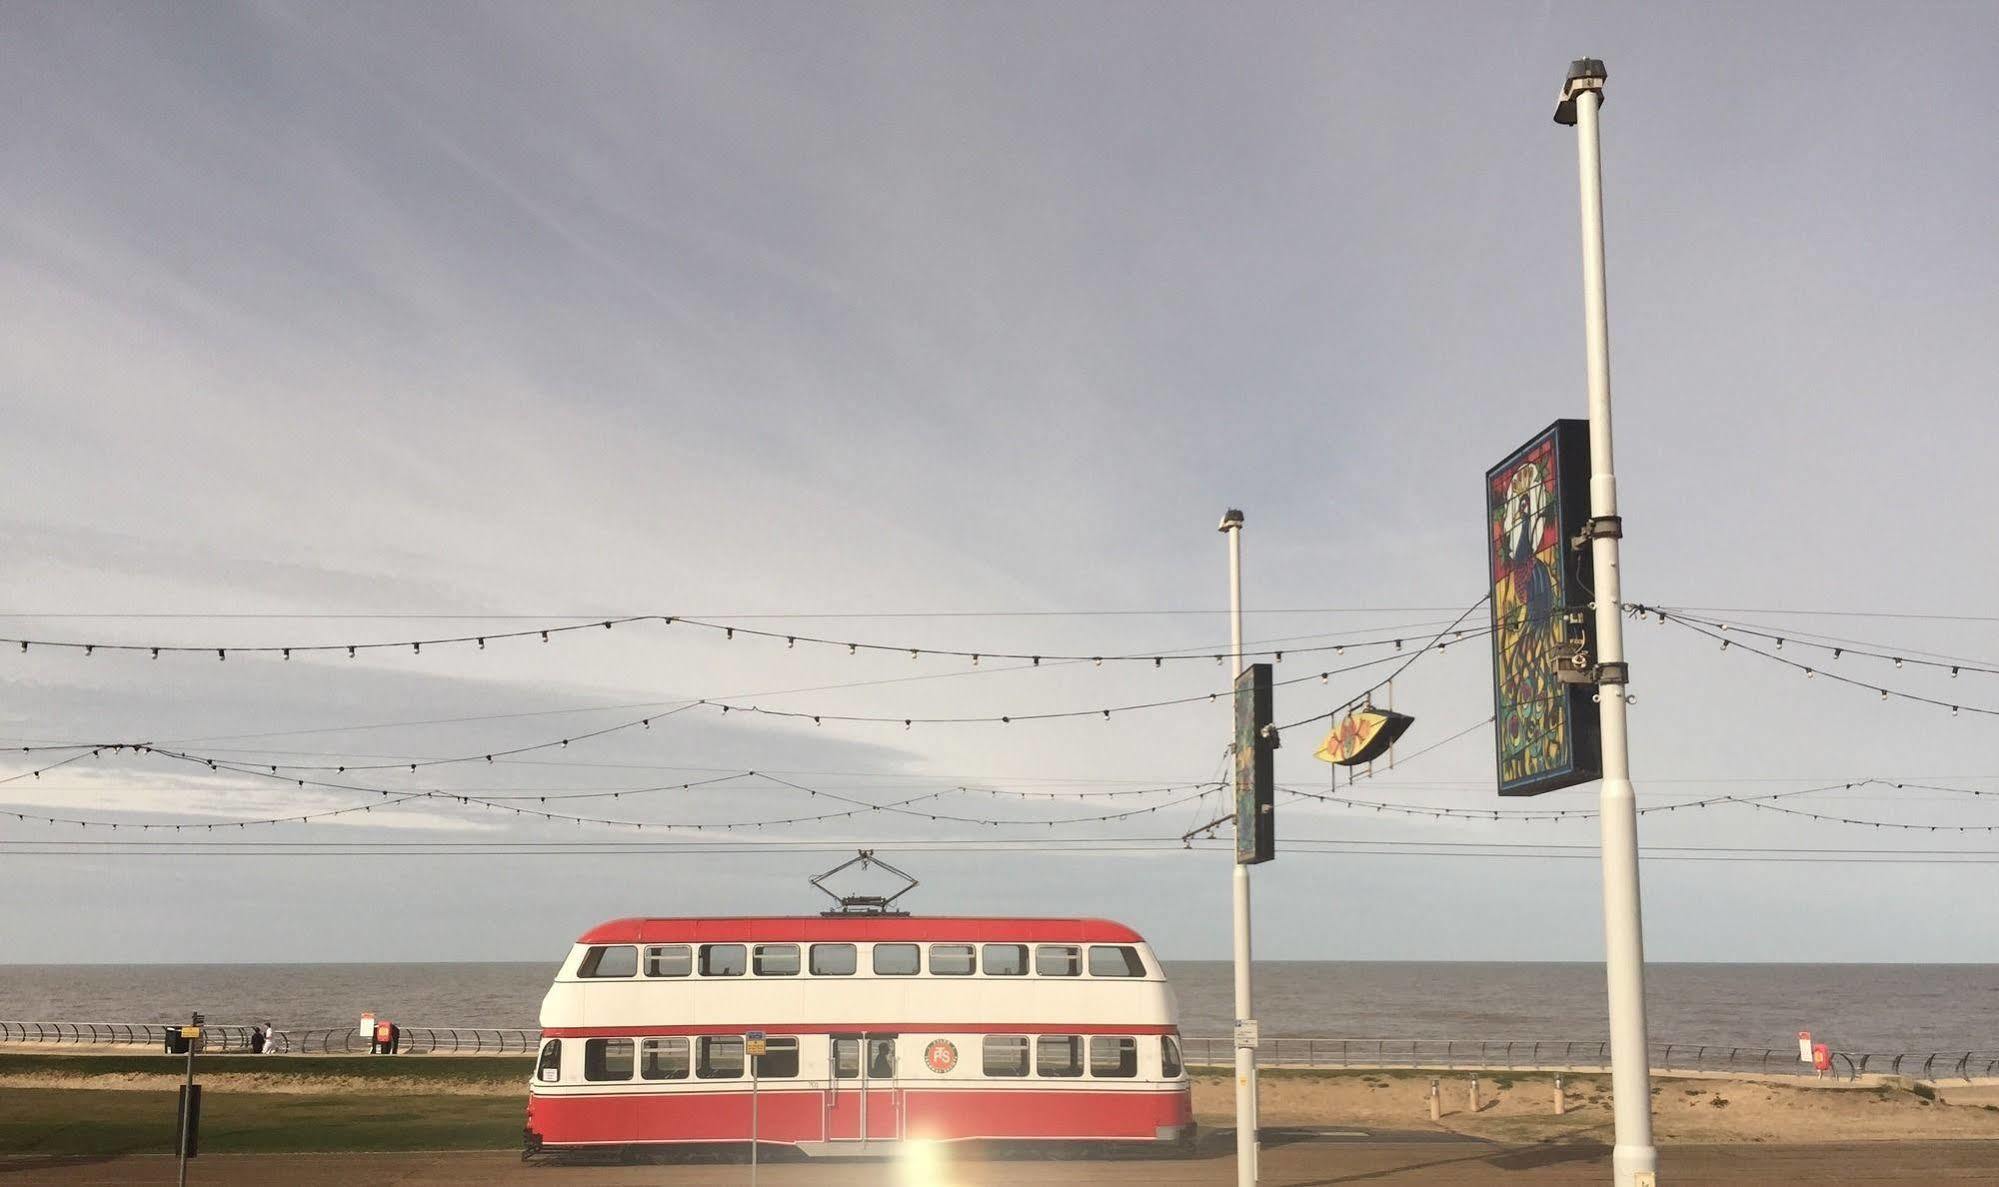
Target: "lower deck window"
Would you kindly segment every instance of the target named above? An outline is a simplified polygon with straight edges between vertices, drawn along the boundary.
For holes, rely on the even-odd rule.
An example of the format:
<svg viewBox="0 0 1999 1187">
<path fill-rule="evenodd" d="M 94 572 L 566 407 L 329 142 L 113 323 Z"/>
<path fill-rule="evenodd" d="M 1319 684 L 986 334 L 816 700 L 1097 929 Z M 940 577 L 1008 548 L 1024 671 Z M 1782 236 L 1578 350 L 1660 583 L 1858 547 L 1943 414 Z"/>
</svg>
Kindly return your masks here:
<svg viewBox="0 0 1999 1187">
<path fill-rule="evenodd" d="M 1027 1075 L 1029 1062 L 1028 1039 L 1024 1036 L 986 1036 L 983 1041 L 983 1074 L 989 1077 L 1023 1077 Z"/>
<path fill-rule="evenodd" d="M 765 1054 L 754 1057 L 756 1076 L 760 1079 L 778 1079 L 795 1078 L 799 1071 L 799 1041 L 796 1037 L 767 1038 Z"/>
<path fill-rule="evenodd" d="M 1132 1037 L 1099 1035 L 1090 1038 L 1090 1075 L 1101 1078 L 1124 1078 L 1135 1077 L 1137 1073 L 1136 1040 Z"/>
<path fill-rule="evenodd" d="M 562 1043 L 561 1039 L 549 1039 L 543 1044 L 537 1068 L 537 1078 L 544 1082 L 557 1082 L 560 1078 Z"/>
<path fill-rule="evenodd" d="M 698 1042 L 697 1076 L 704 1079 L 741 1078 L 744 1070 L 744 1040 L 738 1036 L 703 1036 Z"/>
<path fill-rule="evenodd" d="M 1083 1041 L 1081 1036 L 1041 1035 L 1036 1039 L 1036 1073 L 1042 1077 L 1080 1077 L 1083 1073 Z"/>
<path fill-rule="evenodd" d="M 897 1041 L 892 1038 L 868 1038 L 867 1043 L 867 1077 L 876 1080 L 888 1080 L 896 1077 L 896 1059 Z"/>
<path fill-rule="evenodd" d="M 633 1040 L 626 1038 L 587 1040 L 585 1045 L 584 1078 L 589 1081 L 622 1081 L 631 1079 L 634 1067 Z"/>
<path fill-rule="evenodd" d="M 688 1078 L 690 1066 L 689 1040 L 685 1038 L 653 1038 L 642 1041 L 640 1052 L 640 1076 L 647 1080 L 678 1080 Z"/>
<path fill-rule="evenodd" d="M 1172 1036 L 1162 1036 L 1161 1045 L 1162 1073 L 1165 1078 L 1178 1078 L 1183 1072 L 1183 1063 L 1178 1040 Z"/>
</svg>

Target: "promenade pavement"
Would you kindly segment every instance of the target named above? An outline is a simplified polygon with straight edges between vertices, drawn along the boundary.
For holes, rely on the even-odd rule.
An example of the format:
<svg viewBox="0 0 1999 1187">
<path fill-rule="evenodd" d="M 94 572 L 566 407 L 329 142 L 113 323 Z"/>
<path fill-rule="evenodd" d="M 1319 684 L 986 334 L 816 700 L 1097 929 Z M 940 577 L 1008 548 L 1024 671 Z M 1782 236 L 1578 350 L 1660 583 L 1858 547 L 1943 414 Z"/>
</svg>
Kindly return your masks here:
<svg viewBox="0 0 1999 1187">
<path fill-rule="evenodd" d="M 499 1152 L 202 1156 L 190 1166 L 190 1185 L 229 1187 L 282 1183 L 289 1187 L 331 1187 L 356 1183 L 453 1187 L 600 1187 L 630 1184 L 683 1187 L 740 1187 L 751 1181 L 746 1162 L 625 1165 L 523 1165 L 516 1155 Z M 1609 1150 L 1593 1145 L 1502 1146 L 1468 1140 L 1440 1142 L 1432 1135 L 1300 1136 L 1265 1149 L 1262 1180 L 1273 1187 L 1333 1187 L 1345 1184 L 1439 1184 L 1443 1185 L 1602 1184 L 1609 1178 Z M 1739 1187 L 1784 1182 L 1837 1181 L 1848 1185 L 1999 1182 L 1999 1142 L 1966 1142 L 1689 1146 L 1662 1149 L 1663 1182 Z M 1116 1161 L 1093 1159 L 961 1161 L 940 1149 L 931 1157 L 885 1161 L 764 1163 L 758 1170 L 758 1187 L 838 1187 L 1050 1184 L 1224 1185 L 1235 1182 L 1232 1156 L 1218 1152 L 1177 1160 Z M 174 1183 L 176 1163 L 167 1156 L 0 1159 L 0 1183 L 10 1187 L 100 1187 Z"/>
</svg>

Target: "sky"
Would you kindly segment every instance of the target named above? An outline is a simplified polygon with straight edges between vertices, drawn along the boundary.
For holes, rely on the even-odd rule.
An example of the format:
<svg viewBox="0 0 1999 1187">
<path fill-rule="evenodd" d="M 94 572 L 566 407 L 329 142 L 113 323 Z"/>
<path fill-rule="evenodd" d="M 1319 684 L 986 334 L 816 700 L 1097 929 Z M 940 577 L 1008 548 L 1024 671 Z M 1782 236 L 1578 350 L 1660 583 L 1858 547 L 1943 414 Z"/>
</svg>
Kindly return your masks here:
<svg viewBox="0 0 1999 1187">
<path fill-rule="evenodd" d="M 1552 419 L 1585 414 L 1575 133 L 1549 120 L 1569 60 L 1609 63 L 1603 144 L 1625 597 L 1899 654 L 1998 660 L 1990 327 L 1999 319 L 1999 111 L 1978 81 L 1999 74 L 1999 14 L 1975 5 L 269 5 L 12 5 L 0 12 L 0 410 L 0 637 L 216 647 L 399 641 L 655 614 L 901 648 L 1086 655 L 1219 652 L 1228 637 L 1224 508 L 1243 508 L 1247 638 L 1277 650 L 1279 722 L 1330 712 L 1387 668 L 1308 679 L 1389 649 L 1327 653 L 1335 643 L 1428 638 L 1484 593 L 1482 473 Z M 34 776 L 51 751 L 3 757 L 0 810 L 137 825 L 299 816 L 424 789 L 485 798 L 653 790 L 535 807 L 638 823 L 679 850 L 604 852 L 637 829 L 524 817 L 439 796 L 311 822 L 206 831 L 187 853 L 21 846 L 21 840 L 112 840 L 107 828 L 0 820 L 0 961 L 541 960 L 612 916 L 816 911 L 809 877 L 868 845 L 922 881 L 906 902 L 927 913 L 1108 915 L 1138 926 L 1169 959 L 1227 955 L 1229 857 L 1177 843 L 1212 818 L 1231 725 L 1219 664 L 1011 663 L 821 647 L 651 622 L 511 642 L 281 657 L 13 648 L 0 655 L 0 747 L 143 741 L 245 765 L 385 766 L 292 782 L 116 750 Z M 1887 780 L 1777 802 L 1880 822 L 1999 828 L 1999 718 L 1875 696 L 1654 621 L 1630 628 L 1632 761 L 1641 806 Z M 1293 799 L 1279 805 L 1279 858 L 1255 871 L 1259 958 L 1601 960 L 1595 823 L 1440 820 Z M 1643 817 L 1644 891 L 1648 956 L 1661 961 L 1999 961 L 1990 865 L 1668 860 L 1718 848 L 1999 850 L 1999 833 L 1876 829 L 1724 805 Z M 1349 798 L 1433 807 L 1589 809 L 1595 785 L 1502 804 L 1493 789 L 1489 653 L 1477 638 L 1414 663 L 1392 691 L 1418 724 Z M 552 742 L 706 699 L 823 715 L 1077 718 L 901 727 L 684 709 L 651 725 L 497 761 L 399 766 Z M 1999 676 L 1818 657 L 1860 681 L 1999 710 Z M 1314 727 L 1285 734 L 1279 782 L 1326 791 Z M 754 825 L 930 793 L 935 812 Z M 1436 855 L 1468 842 L 1575 845 L 1530 858 Z M 1301 838 L 1425 842 L 1420 851 L 1309 853 Z M 502 840 L 545 846 L 508 855 L 437 846 Z"/>
</svg>

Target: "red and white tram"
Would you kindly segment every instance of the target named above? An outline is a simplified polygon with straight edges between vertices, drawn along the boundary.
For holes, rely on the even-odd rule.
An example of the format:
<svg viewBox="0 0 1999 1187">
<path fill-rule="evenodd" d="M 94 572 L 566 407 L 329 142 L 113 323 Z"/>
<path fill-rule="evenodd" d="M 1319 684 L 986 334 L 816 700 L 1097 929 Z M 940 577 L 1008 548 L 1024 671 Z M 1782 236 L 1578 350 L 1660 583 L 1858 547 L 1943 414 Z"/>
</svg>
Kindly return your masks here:
<svg viewBox="0 0 1999 1187">
<path fill-rule="evenodd" d="M 1025 1140 L 1186 1144 L 1193 1135 L 1190 1085 L 1180 1050 L 1174 997 L 1150 948 L 1132 929 L 1099 919 L 837 916 L 618 920 L 585 933 L 565 960 L 541 1007 L 543 1042 L 528 1096 L 528 1152 L 661 1144 L 757 1142 L 790 1145 L 812 1154 L 880 1153 L 902 1141 Z M 745 1057 L 760 1035 L 765 1053 Z"/>
</svg>

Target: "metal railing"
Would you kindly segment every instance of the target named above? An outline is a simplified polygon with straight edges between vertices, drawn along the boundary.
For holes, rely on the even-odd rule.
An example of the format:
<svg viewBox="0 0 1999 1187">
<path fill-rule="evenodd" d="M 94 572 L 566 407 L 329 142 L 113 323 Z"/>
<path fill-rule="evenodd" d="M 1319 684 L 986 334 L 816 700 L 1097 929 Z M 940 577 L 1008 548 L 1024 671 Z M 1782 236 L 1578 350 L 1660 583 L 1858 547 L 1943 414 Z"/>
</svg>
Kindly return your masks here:
<svg viewBox="0 0 1999 1187">
<path fill-rule="evenodd" d="M 1430 1039 L 1311 1037 L 1265 1037 L 1259 1047 L 1258 1062 L 1266 1067 L 1359 1068 L 1442 1070 L 1607 1070 L 1610 1062 L 1608 1041 L 1547 1039 Z M 1663 1042 L 1650 1044 L 1651 1065 L 1656 1071 L 1699 1071 L 1811 1076 L 1812 1066 L 1799 1062 L 1796 1047 Z M 1834 1052 L 1832 1074 L 1853 1079 L 1865 1074 L 1882 1074 L 1929 1080 L 1942 1076 L 1968 1080 L 1999 1075 L 1999 1051 L 1888 1053 Z M 1227 1037 L 1192 1036 L 1181 1039 L 1188 1064 L 1224 1067 L 1233 1061 L 1233 1040 Z"/>
<path fill-rule="evenodd" d="M 1259 1047 L 1259 1064 L 1268 1067 L 1451 1070 L 1608 1070 L 1608 1041 L 1548 1039 L 1432 1039 L 1327 1037 L 1266 1037 Z M 1795 1045 L 1778 1047 L 1664 1042 L 1651 1044 L 1651 1067 L 1661 1071 L 1698 1071 L 1810 1076 L 1812 1068 L 1799 1062 Z M 1834 1074 L 1850 1079 L 1871 1073 L 1925 1080 L 1999 1077 L 1999 1051 L 1968 1050 L 1947 1052 L 1833 1053 Z M 0 1043 L 162 1048 L 169 1023 L 0 1021 Z M 539 1047 L 539 1029 L 399 1025 L 398 1051 L 405 1054 L 466 1055 L 530 1054 Z M 275 1033 L 278 1053 L 321 1055 L 368 1054 L 372 1041 L 353 1027 L 280 1030 Z M 1187 1064 L 1219 1067 L 1233 1062 L 1232 1038 L 1188 1035 L 1181 1042 Z M 211 1053 L 249 1053 L 253 1024 L 208 1024 L 202 1050 Z"/>
<path fill-rule="evenodd" d="M 0 1044 L 44 1044 L 78 1046 L 127 1046 L 158 1049 L 164 1046 L 168 1024 L 105 1022 L 49 1022 L 0 1020 Z M 539 1046 L 539 1029 L 414 1026 L 399 1024 L 398 1051 L 407 1054 L 479 1055 L 532 1053 Z M 372 1042 L 354 1027 L 276 1030 L 275 1039 L 278 1054 L 367 1054 Z M 205 1024 L 201 1050 L 208 1053 L 250 1053 L 253 1024 Z"/>
</svg>

